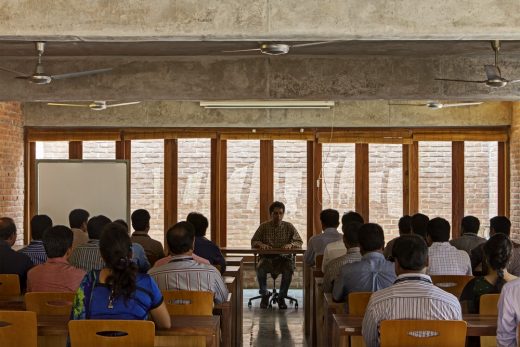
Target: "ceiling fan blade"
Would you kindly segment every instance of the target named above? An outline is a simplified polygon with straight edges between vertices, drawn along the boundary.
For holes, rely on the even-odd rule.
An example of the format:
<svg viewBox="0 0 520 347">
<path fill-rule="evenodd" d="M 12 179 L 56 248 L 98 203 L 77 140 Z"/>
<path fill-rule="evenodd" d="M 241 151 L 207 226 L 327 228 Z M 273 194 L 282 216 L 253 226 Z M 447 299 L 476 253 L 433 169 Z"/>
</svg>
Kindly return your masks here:
<svg viewBox="0 0 520 347">
<path fill-rule="evenodd" d="M 13 70 L 2 67 L 0 67 L 0 70 L 16 74 L 20 76 L 27 77 L 25 73 L 23 73 Z"/>
<path fill-rule="evenodd" d="M 63 79 L 80 77 L 90 75 L 108 72 L 114 69 L 110 68 L 105 68 L 103 69 L 89 70 L 85 71 L 69 73 L 56 75 L 51 75 L 51 78 L 57 80 Z"/>
<path fill-rule="evenodd" d="M 138 101 L 136 102 L 130 102 L 114 104 L 109 104 L 111 105 L 107 104 L 106 106 L 107 108 L 123 106 L 130 105 L 138 104 L 142 102 Z"/>
<path fill-rule="evenodd" d="M 520 81 L 520 79 L 515 79 L 517 80 L 513 80 L 506 82 L 509 84 L 515 83 L 519 83 Z"/>
<path fill-rule="evenodd" d="M 486 76 L 488 80 L 499 79 L 501 78 L 500 73 L 500 71 L 498 67 L 494 65 L 485 65 L 485 70 Z"/>
<path fill-rule="evenodd" d="M 435 78 L 435 80 L 442 81 L 456 82 L 471 83 L 485 83 L 488 81 L 478 81 L 455 79 L 439 78 Z"/>
<path fill-rule="evenodd" d="M 22 79 L 26 80 L 30 78 L 32 76 L 17 76 L 14 78 L 18 79 Z"/>
<path fill-rule="evenodd" d="M 289 46 L 292 48 L 302 47 L 311 46 L 323 45 L 324 44 L 331 43 L 334 41 L 323 41 L 319 42 L 312 42 L 299 44 L 291 45 Z"/>
<path fill-rule="evenodd" d="M 229 53 L 244 52 L 261 51 L 261 49 L 259 48 L 256 48 L 252 49 L 248 49 L 238 50 L 222 51 L 222 53 Z"/>
<path fill-rule="evenodd" d="M 393 106 L 414 106 L 423 107 L 429 105 L 427 104 L 419 104 L 403 103 L 392 103 L 388 105 Z"/>
<path fill-rule="evenodd" d="M 443 108 L 452 107 L 457 107 L 474 106 L 479 105 L 483 103 L 484 102 L 464 102 L 462 103 L 456 103 L 442 104 L 443 106 Z"/>
<path fill-rule="evenodd" d="M 60 103 L 47 103 L 47 105 L 52 106 L 57 106 L 74 107 L 89 107 L 89 105 L 76 104 Z"/>
</svg>

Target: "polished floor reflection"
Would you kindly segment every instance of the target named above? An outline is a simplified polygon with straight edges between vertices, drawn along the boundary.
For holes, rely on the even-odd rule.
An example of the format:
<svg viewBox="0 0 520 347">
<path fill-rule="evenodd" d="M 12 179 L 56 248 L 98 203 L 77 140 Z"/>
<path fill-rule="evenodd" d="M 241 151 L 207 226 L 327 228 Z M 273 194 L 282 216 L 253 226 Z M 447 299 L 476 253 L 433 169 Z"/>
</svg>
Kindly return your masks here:
<svg viewBox="0 0 520 347">
<path fill-rule="evenodd" d="M 296 309 L 287 300 L 288 310 L 279 310 L 276 305 L 271 309 L 264 310 L 259 308 L 260 301 L 255 301 L 252 308 L 247 308 L 247 303 L 250 297 L 257 296 L 258 290 L 244 290 L 243 340 L 243 346 L 273 347 L 276 346 L 307 346 L 304 334 L 304 323 L 303 294 L 302 290 L 290 290 L 288 295 L 297 298 L 300 306 Z"/>
</svg>

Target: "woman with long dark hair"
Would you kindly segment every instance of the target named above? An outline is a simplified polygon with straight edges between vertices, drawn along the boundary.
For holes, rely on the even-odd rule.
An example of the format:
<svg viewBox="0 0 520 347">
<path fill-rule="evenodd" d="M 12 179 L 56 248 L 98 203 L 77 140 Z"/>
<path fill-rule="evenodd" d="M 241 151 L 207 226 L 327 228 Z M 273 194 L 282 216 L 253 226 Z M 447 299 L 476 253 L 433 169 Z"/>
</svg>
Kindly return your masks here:
<svg viewBox="0 0 520 347">
<path fill-rule="evenodd" d="M 517 278 L 517 277 L 508 273 L 506 267 L 511 256 L 512 248 L 512 244 L 509 238 L 504 234 L 495 234 L 483 245 L 484 255 L 484 259 L 488 270 L 486 275 L 474 278 L 465 286 L 460 299 L 462 306 L 466 305 L 468 313 L 479 313 L 479 308 L 480 296 L 487 294 L 496 294 L 500 293 L 504 284 Z"/>
<path fill-rule="evenodd" d="M 138 273 L 137 267 L 132 261 L 132 243 L 128 234 L 124 227 L 117 223 L 106 224 L 101 236 L 99 245 L 101 255 L 107 266 L 100 270 L 94 270 L 88 273 L 83 280 L 76 294 L 70 319 L 111 319 L 144 320 L 150 315 L 159 328 L 169 328 L 171 324 L 170 317 L 165 306 L 161 292 L 154 281 L 149 275 Z"/>
</svg>

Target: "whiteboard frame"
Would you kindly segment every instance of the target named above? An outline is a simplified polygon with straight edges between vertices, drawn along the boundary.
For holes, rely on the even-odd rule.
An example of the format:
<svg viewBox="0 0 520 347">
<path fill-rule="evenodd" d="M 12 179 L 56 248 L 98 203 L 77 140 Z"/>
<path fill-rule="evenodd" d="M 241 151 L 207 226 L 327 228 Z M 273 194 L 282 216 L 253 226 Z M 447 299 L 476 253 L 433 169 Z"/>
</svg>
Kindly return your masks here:
<svg viewBox="0 0 520 347">
<path fill-rule="evenodd" d="M 107 159 L 36 159 L 35 162 L 35 213 L 38 214 L 39 212 L 39 182 L 39 163 L 73 163 L 77 164 L 88 163 L 124 163 L 126 166 L 126 184 L 127 188 L 126 197 L 126 221 L 130 226 L 130 210 L 131 186 L 130 188 L 131 181 L 130 160 L 125 160 L 117 159 L 113 160 Z"/>
</svg>

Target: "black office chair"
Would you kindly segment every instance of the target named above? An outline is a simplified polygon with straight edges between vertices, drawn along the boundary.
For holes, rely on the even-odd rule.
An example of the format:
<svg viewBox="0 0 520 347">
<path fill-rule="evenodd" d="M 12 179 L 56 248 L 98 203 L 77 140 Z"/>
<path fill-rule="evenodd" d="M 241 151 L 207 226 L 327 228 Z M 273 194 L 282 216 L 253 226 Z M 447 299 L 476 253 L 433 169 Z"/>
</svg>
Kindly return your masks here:
<svg viewBox="0 0 520 347">
<path fill-rule="evenodd" d="M 275 273 L 271 273 L 271 277 L 273 280 L 273 291 L 271 292 L 268 291 L 268 296 L 270 297 L 269 301 L 268 308 L 272 308 L 273 303 L 274 304 L 278 304 L 279 294 L 276 289 L 276 281 L 277 277 L 281 274 Z M 295 297 L 288 296 L 284 298 L 288 300 L 291 306 L 294 302 L 294 308 L 298 310 L 298 301 Z M 259 295 L 249 299 L 248 303 L 248 307 L 251 308 L 252 306 L 252 301 L 260 299 L 262 299 L 263 295 Z"/>
</svg>

